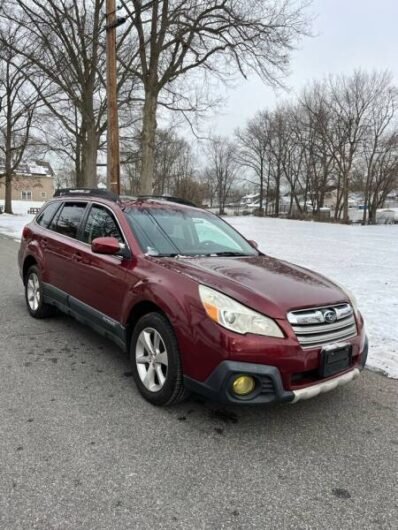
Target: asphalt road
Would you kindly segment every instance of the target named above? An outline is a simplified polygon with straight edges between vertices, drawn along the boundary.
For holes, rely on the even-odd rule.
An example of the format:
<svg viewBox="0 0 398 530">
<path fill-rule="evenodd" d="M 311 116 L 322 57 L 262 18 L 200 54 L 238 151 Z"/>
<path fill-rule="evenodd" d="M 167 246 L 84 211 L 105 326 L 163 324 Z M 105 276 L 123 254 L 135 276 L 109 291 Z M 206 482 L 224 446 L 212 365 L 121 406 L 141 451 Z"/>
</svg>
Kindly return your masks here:
<svg viewBox="0 0 398 530">
<path fill-rule="evenodd" d="M 398 382 L 368 371 L 351 384 L 317 399 L 297 404 L 250 409 L 226 408 L 192 399 L 172 409 L 155 408 L 143 401 L 134 387 L 127 359 L 117 348 L 69 318 L 61 316 L 44 321 L 34 320 L 27 313 L 16 265 L 17 242 L 0 237 L 0 529 L 22 529 L 200 529 L 398 529 Z"/>
</svg>

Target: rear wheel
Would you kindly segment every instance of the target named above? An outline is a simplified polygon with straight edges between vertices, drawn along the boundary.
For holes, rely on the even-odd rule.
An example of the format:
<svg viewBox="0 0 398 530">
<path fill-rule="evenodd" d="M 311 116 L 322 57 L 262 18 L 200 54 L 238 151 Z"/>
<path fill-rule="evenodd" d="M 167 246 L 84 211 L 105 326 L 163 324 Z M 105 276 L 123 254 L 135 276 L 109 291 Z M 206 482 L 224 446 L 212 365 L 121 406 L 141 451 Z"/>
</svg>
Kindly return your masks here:
<svg viewBox="0 0 398 530">
<path fill-rule="evenodd" d="M 35 318 L 45 318 L 55 314 L 55 308 L 52 306 L 44 303 L 43 292 L 43 288 L 38 267 L 36 266 L 31 266 L 26 274 L 25 283 L 25 299 L 29 313 Z"/>
<path fill-rule="evenodd" d="M 130 355 L 133 375 L 138 388 L 143 397 L 155 405 L 162 406 L 174 404 L 182 400 L 187 396 L 183 384 L 183 375 L 181 365 L 180 355 L 176 338 L 173 328 L 165 317 L 159 313 L 151 313 L 142 317 L 135 327 L 132 337 L 130 349 Z"/>
</svg>

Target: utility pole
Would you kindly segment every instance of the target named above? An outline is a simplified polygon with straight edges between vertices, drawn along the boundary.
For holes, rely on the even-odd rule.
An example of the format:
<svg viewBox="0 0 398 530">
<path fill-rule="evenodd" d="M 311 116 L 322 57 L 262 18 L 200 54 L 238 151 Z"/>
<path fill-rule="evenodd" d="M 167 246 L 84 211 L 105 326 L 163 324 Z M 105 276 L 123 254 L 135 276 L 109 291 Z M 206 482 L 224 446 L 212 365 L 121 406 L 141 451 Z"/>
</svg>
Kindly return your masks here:
<svg viewBox="0 0 398 530">
<path fill-rule="evenodd" d="M 116 17 L 116 4 L 115 0 L 106 0 L 106 71 L 107 84 L 106 88 L 107 98 L 107 118 L 108 122 L 107 131 L 107 185 L 109 190 L 120 195 L 120 177 L 119 132 L 118 117 L 117 94 L 116 54 L 116 27 L 122 23 L 121 19 Z"/>
</svg>

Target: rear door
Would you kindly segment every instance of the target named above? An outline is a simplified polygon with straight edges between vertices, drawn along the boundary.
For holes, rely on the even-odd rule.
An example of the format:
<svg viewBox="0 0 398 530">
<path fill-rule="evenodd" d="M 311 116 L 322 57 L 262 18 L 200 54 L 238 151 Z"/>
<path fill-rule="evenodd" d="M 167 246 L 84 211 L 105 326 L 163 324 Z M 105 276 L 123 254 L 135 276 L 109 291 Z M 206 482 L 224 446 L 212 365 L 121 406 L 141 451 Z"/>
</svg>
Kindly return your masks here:
<svg viewBox="0 0 398 530">
<path fill-rule="evenodd" d="M 52 283 L 55 272 L 49 264 L 50 262 L 52 265 L 52 257 L 48 250 L 49 241 L 52 237 L 52 233 L 50 230 L 50 225 L 62 206 L 62 203 L 58 201 L 54 201 L 47 204 L 41 213 L 36 218 L 34 222 L 37 226 L 33 232 L 36 240 L 40 249 L 39 255 L 41 256 L 42 274 L 43 283 Z"/>
<path fill-rule="evenodd" d="M 41 241 L 46 257 L 47 280 L 50 285 L 51 295 L 53 297 L 62 303 L 66 305 L 66 295 L 76 295 L 77 262 L 76 257 L 78 249 L 84 245 L 77 239 L 86 209 L 88 203 L 81 201 L 65 201 L 53 219 Z"/>
</svg>

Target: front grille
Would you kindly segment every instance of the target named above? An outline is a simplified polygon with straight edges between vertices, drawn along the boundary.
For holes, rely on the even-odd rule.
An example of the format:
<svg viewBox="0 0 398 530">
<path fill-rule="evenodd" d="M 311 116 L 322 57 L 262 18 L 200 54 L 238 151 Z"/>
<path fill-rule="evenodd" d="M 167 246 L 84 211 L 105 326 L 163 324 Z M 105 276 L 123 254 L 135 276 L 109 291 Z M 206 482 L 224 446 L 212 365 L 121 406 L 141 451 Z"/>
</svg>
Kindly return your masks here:
<svg viewBox="0 0 398 530">
<path fill-rule="evenodd" d="M 351 338 L 357 335 L 357 330 L 354 316 L 352 308 L 349 304 L 340 304 L 338 305 L 293 311 L 288 313 L 287 317 L 300 343 L 303 348 L 311 348 L 320 347 L 326 344 L 340 341 Z"/>
</svg>

